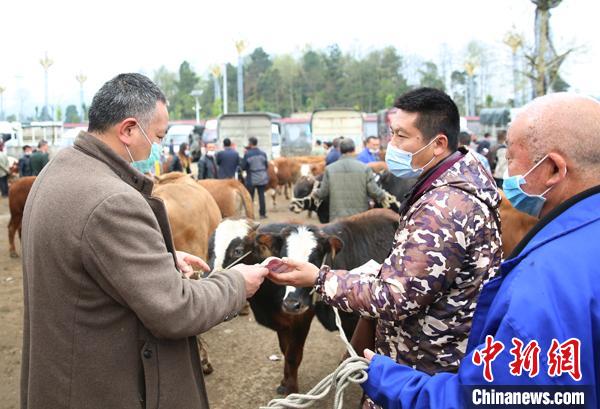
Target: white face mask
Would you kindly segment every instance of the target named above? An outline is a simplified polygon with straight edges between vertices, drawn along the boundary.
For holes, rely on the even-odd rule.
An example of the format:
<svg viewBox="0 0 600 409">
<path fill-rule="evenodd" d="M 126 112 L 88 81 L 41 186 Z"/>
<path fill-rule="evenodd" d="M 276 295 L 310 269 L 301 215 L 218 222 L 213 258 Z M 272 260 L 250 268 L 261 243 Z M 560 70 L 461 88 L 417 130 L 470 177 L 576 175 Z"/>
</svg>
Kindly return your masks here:
<svg viewBox="0 0 600 409">
<path fill-rule="evenodd" d="M 213 151 L 208 151 L 207 150 L 206 155 L 210 157 L 214 156 L 215 152 Z"/>
</svg>

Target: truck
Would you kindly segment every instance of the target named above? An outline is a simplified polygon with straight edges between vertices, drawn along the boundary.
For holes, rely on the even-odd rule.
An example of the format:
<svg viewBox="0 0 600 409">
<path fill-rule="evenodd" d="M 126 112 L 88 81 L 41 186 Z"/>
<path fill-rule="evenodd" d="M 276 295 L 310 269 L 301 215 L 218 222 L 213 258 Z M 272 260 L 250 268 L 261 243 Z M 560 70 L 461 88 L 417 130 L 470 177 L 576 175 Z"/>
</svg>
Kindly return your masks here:
<svg viewBox="0 0 600 409">
<path fill-rule="evenodd" d="M 306 156 L 311 154 L 313 144 L 312 141 L 310 125 L 310 115 L 307 117 L 299 117 L 283 118 L 281 121 L 281 152 L 282 156 Z"/>
<path fill-rule="evenodd" d="M 279 157 L 281 140 L 280 133 L 280 116 L 269 112 L 251 112 L 247 113 L 222 114 L 218 119 L 217 131 L 219 143 L 221 142 L 228 137 L 242 156 L 244 153 L 244 148 L 247 146 L 249 137 L 256 137 L 258 141 L 258 147 L 266 153 L 269 159 L 274 159 Z"/>
<path fill-rule="evenodd" d="M 338 108 L 336 109 L 324 109 L 314 111 L 311 117 L 311 126 L 313 142 L 318 139 L 324 141 L 331 141 L 336 138 L 342 136 L 353 140 L 358 151 L 363 147 L 363 117 L 362 113 L 356 110 L 347 108 Z"/>
</svg>

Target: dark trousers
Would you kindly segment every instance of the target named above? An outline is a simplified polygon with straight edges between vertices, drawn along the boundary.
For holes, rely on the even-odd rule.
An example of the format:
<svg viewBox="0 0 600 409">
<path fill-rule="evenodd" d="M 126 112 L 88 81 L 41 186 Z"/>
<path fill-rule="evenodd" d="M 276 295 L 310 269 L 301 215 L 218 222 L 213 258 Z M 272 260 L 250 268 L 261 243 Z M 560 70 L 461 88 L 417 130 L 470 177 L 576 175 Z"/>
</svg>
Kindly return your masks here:
<svg viewBox="0 0 600 409">
<path fill-rule="evenodd" d="M 258 191 L 259 205 L 259 215 L 262 217 L 266 217 L 266 213 L 265 192 L 265 186 L 248 186 L 249 191 L 253 201 L 254 201 L 254 198 L 255 190 Z"/>
<path fill-rule="evenodd" d="M 4 177 L 0 177 L 0 192 L 3 198 L 8 196 L 8 176 L 2 176 Z"/>
</svg>

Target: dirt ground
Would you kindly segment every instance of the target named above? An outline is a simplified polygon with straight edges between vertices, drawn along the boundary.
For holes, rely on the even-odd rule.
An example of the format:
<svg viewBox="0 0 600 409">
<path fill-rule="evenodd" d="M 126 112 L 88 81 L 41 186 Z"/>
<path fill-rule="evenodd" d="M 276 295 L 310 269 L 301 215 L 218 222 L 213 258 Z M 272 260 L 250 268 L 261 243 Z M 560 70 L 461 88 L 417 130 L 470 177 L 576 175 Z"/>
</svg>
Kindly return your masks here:
<svg viewBox="0 0 600 409">
<path fill-rule="evenodd" d="M 276 333 L 257 324 L 251 314 L 217 326 L 203 336 L 208 345 L 209 354 L 215 371 L 205 378 L 212 409 L 257 408 L 268 403 L 270 399 L 277 397 L 275 390 L 283 375 L 283 360 L 269 360 L 272 355 L 281 358 Z M 9 258 L 7 233 L 0 235 L 0 409 L 19 408 L 19 387 L 22 329 L 22 283 L 21 260 Z M 306 392 L 337 367 L 344 348 L 338 334 L 327 332 L 315 318 L 305 346 L 303 362 L 299 370 L 300 392 Z M 283 221 L 293 218 L 316 223 L 315 214 L 310 221 L 305 215 L 298 217 L 287 210 L 287 203 L 281 195 L 278 199 L 278 207 L 274 210 L 268 199 L 268 218 L 265 222 Z M 358 386 L 351 385 L 346 391 L 344 408 L 357 408 L 361 390 Z M 9 219 L 7 199 L 1 198 L 0 203 L 0 226 L 7 226 Z M 331 393 L 329 399 L 315 404 L 314 408 L 331 408 L 333 401 Z"/>
</svg>

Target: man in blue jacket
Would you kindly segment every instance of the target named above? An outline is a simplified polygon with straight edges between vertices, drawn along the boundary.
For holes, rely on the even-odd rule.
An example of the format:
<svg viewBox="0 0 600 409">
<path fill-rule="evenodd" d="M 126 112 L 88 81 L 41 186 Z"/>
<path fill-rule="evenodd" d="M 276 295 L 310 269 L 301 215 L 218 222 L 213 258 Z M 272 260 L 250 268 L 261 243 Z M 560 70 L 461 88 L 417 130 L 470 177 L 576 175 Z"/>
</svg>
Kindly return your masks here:
<svg viewBox="0 0 600 409">
<path fill-rule="evenodd" d="M 357 155 L 356 159 L 366 164 L 373 162 L 381 161 L 380 152 L 380 142 L 378 137 L 374 136 L 369 136 L 366 141 L 365 148 L 361 152 L 361 153 Z"/>
<path fill-rule="evenodd" d="M 517 209 L 542 218 L 501 266 L 501 275 L 491 280 L 483 287 L 475 313 L 466 352 L 457 374 L 441 373 L 430 375 L 396 363 L 389 358 L 365 351 L 365 356 L 371 360 L 364 389 L 373 400 L 385 408 L 463 408 L 491 402 L 502 403 L 539 399 L 544 403 L 581 399 L 581 395 L 559 395 L 555 393 L 558 387 L 584 394 L 585 408 L 597 408 L 600 403 L 600 270 L 598 263 L 600 228 L 600 103 L 589 98 L 566 93 L 558 93 L 539 98 L 530 103 L 515 120 L 508 133 L 508 178 L 504 180 L 504 190 L 508 198 Z M 504 387 L 516 386 L 537 393 L 528 396 L 505 393 Z"/>
<path fill-rule="evenodd" d="M 235 174 L 239 167 L 240 163 L 240 157 L 236 149 L 231 146 L 231 141 L 228 137 L 223 140 L 223 145 L 224 149 L 216 154 L 216 162 L 218 166 L 218 178 L 220 179 L 235 178 Z"/>
</svg>

